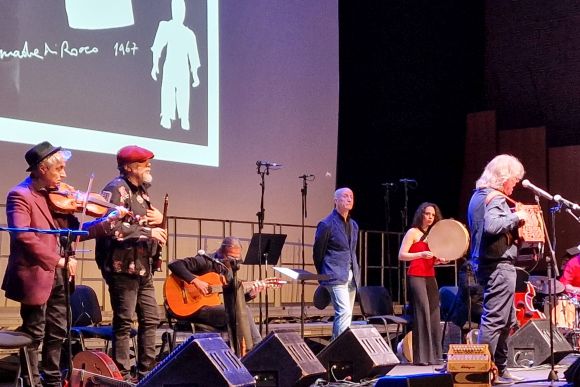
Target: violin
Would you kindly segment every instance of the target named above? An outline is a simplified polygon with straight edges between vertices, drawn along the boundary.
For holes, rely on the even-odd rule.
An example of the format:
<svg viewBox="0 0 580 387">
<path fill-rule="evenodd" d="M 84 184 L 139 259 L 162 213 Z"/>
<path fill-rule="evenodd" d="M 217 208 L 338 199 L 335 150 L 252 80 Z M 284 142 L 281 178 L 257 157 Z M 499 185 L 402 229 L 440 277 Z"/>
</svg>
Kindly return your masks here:
<svg viewBox="0 0 580 387">
<path fill-rule="evenodd" d="M 101 217 L 105 215 L 109 209 L 115 209 L 116 205 L 108 202 L 102 195 L 95 193 L 88 193 L 77 190 L 73 187 L 65 183 L 61 182 L 58 189 L 48 193 L 48 201 L 52 209 L 57 212 L 67 214 L 80 213 L 85 211 L 84 206 L 86 201 L 86 214 L 93 217 Z"/>
</svg>

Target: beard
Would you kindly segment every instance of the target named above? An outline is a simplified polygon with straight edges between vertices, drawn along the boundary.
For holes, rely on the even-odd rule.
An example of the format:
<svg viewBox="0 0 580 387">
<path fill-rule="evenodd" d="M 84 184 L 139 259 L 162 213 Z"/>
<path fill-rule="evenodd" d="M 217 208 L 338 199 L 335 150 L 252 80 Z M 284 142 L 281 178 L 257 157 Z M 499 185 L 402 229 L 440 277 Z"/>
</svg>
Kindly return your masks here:
<svg viewBox="0 0 580 387">
<path fill-rule="evenodd" d="M 143 172 L 142 179 L 143 183 L 150 184 L 152 183 L 153 179 L 153 177 L 150 172 L 145 172 L 144 174 Z"/>
</svg>

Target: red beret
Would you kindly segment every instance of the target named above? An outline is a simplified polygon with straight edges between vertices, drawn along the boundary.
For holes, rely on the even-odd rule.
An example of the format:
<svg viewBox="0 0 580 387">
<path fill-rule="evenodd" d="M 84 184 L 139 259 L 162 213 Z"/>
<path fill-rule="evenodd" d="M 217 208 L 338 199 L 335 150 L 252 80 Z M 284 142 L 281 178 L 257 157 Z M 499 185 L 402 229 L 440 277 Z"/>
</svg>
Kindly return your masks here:
<svg viewBox="0 0 580 387">
<path fill-rule="evenodd" d="M 121 148 L 117 153 L 117 162 L 119 166 L 120 166 L 135 162 L 142 162 L 150 159 L 154 157 L 154 154 L 148 150 L 135 145 L 131 145 Z"/>
</svg>

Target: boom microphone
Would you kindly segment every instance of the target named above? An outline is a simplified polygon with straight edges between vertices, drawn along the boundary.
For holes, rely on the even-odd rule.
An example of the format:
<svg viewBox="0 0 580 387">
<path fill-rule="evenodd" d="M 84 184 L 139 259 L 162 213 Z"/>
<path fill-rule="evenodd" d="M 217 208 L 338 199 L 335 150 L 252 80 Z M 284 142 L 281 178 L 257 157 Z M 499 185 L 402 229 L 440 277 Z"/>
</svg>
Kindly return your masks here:
<svg viewBox="0 0 580 387">
<path fill-rule="evenodd" d="M 278 163 L 261 160 L 257 160 L 256 165 L 259 167 L 263 166 L 270 167 L 282 167 L 283 165 Z"/>
<path fill-rule="evenodd" d="M 573 210 L 580 210 L 580 205 L 579 205 L 564 198 L 561 195 L 557 194 L 553 196 L 553 200 L 562 205 Z"/>
<path fill-rule="evenodd" d="M 522 181 L 522 186 L 531 190 L 536 193 L 536 194 L 545 198 L 549 200 L 554 200 L 554 198 L 552 195 L 538 187 L 533 184 L 527 179 L 526 179 Z"/>
<path fill-rule="evenodd" d="M 197 251 L 197 254 L 207 259 L 228 269 L 226 265 L 222 262 L 214 257 L 207 254 L 206 255 L 206 251 L 202 249 L 201 249 Z"/>
</svg>

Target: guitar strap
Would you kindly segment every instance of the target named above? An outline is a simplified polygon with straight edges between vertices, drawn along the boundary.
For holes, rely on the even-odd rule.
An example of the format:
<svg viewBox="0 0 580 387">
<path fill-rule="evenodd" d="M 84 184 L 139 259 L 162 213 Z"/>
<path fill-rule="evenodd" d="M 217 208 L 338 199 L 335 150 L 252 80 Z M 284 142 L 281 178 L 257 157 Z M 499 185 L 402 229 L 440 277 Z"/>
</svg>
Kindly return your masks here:
<svg viewBox="0 0 580 387">
<path fill-rule="evenodd" d="M 506 201 L 515 205 L 517 201 L 515 201 L 508 196 L 506 195 L 502 192 L 494 189 L 486 195 L 485 200 L 485 202 L 484 202 L 486 206 L 495 198 L 500 196 L 504 198 L 505 198 Z M 506 238 L 506 242 L 508 246 L 512 245 L 515 241 L 515 239 L 513 235 L 509 232 L 505 232 L 504 234 Z"/>
</svg>

